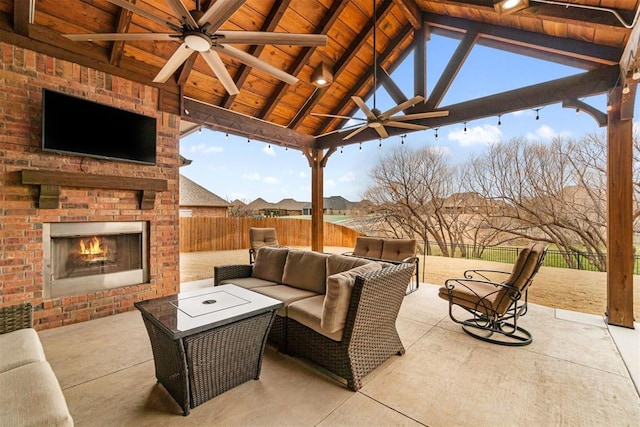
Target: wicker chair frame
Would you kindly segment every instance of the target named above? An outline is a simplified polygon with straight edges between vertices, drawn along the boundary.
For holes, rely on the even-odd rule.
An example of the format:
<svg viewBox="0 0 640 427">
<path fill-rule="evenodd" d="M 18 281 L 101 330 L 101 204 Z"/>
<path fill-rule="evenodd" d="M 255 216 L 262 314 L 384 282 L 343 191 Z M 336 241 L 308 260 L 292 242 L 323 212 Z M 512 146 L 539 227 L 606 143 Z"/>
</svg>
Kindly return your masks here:
<svg viewBox="0 0 640 427">
<path fill-rule="evenodd" d="M 3 334 L 15 331 L 21 329 L 29 328 L 33 326 L 33 307 L 30 302 L 10 306 L 0 307 L 0 334 Z"/>
</svg>

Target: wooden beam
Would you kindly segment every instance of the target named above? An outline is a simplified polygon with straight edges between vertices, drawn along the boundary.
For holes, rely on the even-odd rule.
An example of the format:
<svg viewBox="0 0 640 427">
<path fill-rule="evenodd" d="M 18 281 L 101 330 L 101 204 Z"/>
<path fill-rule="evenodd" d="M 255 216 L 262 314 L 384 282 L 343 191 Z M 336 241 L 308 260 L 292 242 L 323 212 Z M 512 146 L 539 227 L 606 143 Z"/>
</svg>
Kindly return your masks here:
<svg viewBox="0 0 640 427">
<path fill-rule="evenodd" d="M 412 122 L 433 128 L 489 117 L 541 106 L 562 102 L 568 99 L 580 98 L 605 93 L 615 86 L 619 76 L 619 69 L 617 65 L 610 65 L 602 68 L 555 80 L 460 103 L 440 107 L 449 111 L 449 116 L 445 117 L 417 120 Z M 342 140 L 346 132 L 338 132 L 317 138 L 316 147 L 321 148 L 352 144 L 379 139 L 378 133 L 369 128 L 346 141 Z M 411 132 L 404 129 L 399 129 L 388 127 L 387 130 L 390 136 L 405 134 Z M 429 111 L 423 105 L 414 107 L 413 112 Z"/>
<path fill-rule="evenodd" d="M 30 25 L 34 23 L 35 4 L 35 0 L 14 0 L 13 15 L 13 30 L 18 34 L 25 37 L 29 37 L 29 33 Z"/>
<path fill-rule="evenodd" d="M 313 107 L 321 98 L 326 92 L 329 86 L 324 86 L 326 87 L 316 88 L 311 96 L 304 105 L 297 113 L 295 117 L 291 120 L 287 126 L 288 128 L 293 129 L 307 116 Z"/>
<path fill-rule="evenodd" d="M 128 32 L 130 25 L 133 13 L 129 10 L 121 8 L 118 14 L 118 21 L 116 29 L 116 33 L 124 33 Z M 113 42 L 109 61 L 112 65 L 119 66 L 124 50 L 125 42 L 122 40 L 118 40 Z M 135 0 L 131 0 L 130 3 L 135 4 Z"/>
<path fill-rule="evenodd" d="M 417 30 L 423 27 L 422 14 L 420 7 L 416 4 L 415 0 L 394 0 L 395 5 L 400 8 L 404 15 L 412 26 L 413 28 Z"/>
<path fill-rule="evenodd" d="M 483 24 L 477 44 L 493 47 L 498 49 L 558 63 L 584 69 L 592 69 L 605 65 L 617 64 L 622 53 L 621 49 L 609 46 L 596 44 L 581 40 L 570 39 L 527 31 L 487 24 Z M 423 14 L 424 22 L 431 27 L 432 33 L 448 37 L 458 37 L 477 22 L 468 20 L 435 14 Z"/>
<path fill-rule="evenodd" d="M 562 106 L 564 108 L 573 108 L 577 110 L 577 112 L 584 112 L 588 114 L 593 117 L 600 127 L 603 127 L 607 125 L 607 114 L 588 104 L 583 101 L 576 99 L 571 99 L 563 101 Z"/>
<path fill-rule="evenodd" d="M 323 213 L 323 173 L 324 169 L 323 164 L 323 150 L 313 149 L 305 152 L 311 167 L 311 219 L 312 223 L 311 244 L 311 250 L 321 252 L 324 250 L 324 239 L 323 226 L 324 222 Z"/>
<path fill-rule="evenodd" d="M 472 26 L 466 34 L 460 43 L 444 69 L 440 78 L 425 103 L 425 111 L 437 108 L 462 66 L 472 49 L 479 36 L 476 26 Z"/>
<path fill-rule="evenodd" d="M 608 115 L 607 154 L 607 287 L 607 306 L 606 319 L 609 324 L 631 328 L 634 328 L 633 309 L 633 267 L 634 263 L 633 250 L 633 173 L 632 169 L 633 155 L 633 125 L 632 120 L 622 120 L 620 116 L 622 101 L 621 89 L 619 85 L 610 95 L 610 104 L 612 108 Z"/>
<path fill-rule="evenodd" d="M 195 122 L 217 131 L 226 132 L 251 139 L 255 139 L 298 150 L 313 146 L 315 137 L 259 119 L 218 107 L 200 102 L 190 98 L 184 98 L 183 107 L 189 114 L 183 114 L 182 119 Z"/>
<path fill-rule="evenodd" d="M 399 104 L 406 101 L 408 99 L 399 87 L 393 80 L 389 74 L 378 64 L 378 68 L 377 75 L 380 82 L 396 104 Z"/>
<path fill-rule="evenodd" d="M 422 25 L 414 31 L 414 96 L 423 96 L 426 100 L 427 96 L 427 43 L 429 36 L 428 28 L 426 25 Z"/>
</svg>

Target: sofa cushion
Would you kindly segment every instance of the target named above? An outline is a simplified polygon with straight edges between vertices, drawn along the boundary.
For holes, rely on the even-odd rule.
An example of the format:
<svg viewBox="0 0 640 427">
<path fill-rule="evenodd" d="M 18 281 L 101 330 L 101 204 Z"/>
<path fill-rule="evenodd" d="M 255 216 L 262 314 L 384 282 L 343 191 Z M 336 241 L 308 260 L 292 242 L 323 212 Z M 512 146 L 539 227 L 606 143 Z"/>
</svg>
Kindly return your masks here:
<svg viewBox="0 0 640 427">
<path fill-rule="evenodd" d="M 294 320 L 318 333 L 338 342 L 341 341 L 343 333 L 343 329 L 340 329 L 334 332 L 330 332 L 321 326 L 321 321 L 324 299 L 323 295 L 313 297 L 300 300 L 295 302 L 290 305 L 288 310 L 290 319 Z"/>
<path fill-rule="evenodd" d="M 356 244 L 354 248 L 353 255 L 358 256 L 371 258 L 375 258 L 379 259 L 382 255 L 384 239 L 375 237 L 361 237 L 356 238 Z"/>
<path fill-rule="evenodd" d="M 45 361 L 45 356 L 44 351 L 38 336 L 35 330 L 31 328 L 25 328 L 4 334 L 0 334 L 0 373 L 31 363 Z"/>
<path fill-rule="evenodd" d="M 388 239 L 384 241 L 384 243 L 381 258 L 386 260 L 397 261 L 402 261 L 407 258 L 416 256 L 417 246 L 417 240 L 413 239 Z"/>
<path fill-rule="evenodd" d="M 229 284 L 233 284 L 242 287 L 246 289 L 252 289 L 260 287 L 277 285 L 280 283 L 252 277 L 244 277 L 242 278 L 224 279 L 219 282 L 219 285 Z"/>
<path fill-rule="evenodd" d="M 68 410 L 64 396 L 52 369 L 48 362 L 44 361 L 24 365 L 0 374 L 0 400 L 0 420 L 2 425 L 13 426 L 73 426 L 73 420 Z"/>
<path fill-rule="evenodd" d="M 294 302 L 306 298 L 312 297 L 317 295 L 317 293 L 285 285 L 278 285 L 276 286 L 272 286 L 256 288 L 252 289 L 253 291 L 279 300 L 283 302 L 284 306 L 277 310 L 277 314 L 283 317 L 288 315 L 287 307 Z"/>
<path fill-rule="evenodd" d="M 324 301 L 321 319 L 321 324 L 322 328 L 331 333 L 343 329 L 348 311 L 352 290 L 357 276 L 369 272 L 377 270 L 381 268 L 380 264 L 374 262 L 363 265 L 344 272 L 332 275 L 327 278 L 327 289 Z"/>
<path fill-rule="evenodd" d="M 341 255 L 337 254 L 333 254 L 328 257 L 326 261 L 326 276 L 328 277 L 334 274 L 343 272 L 351 269 L 355 267 L 369 263 L 374 261 L 369 260 L 364 258 L 360 258 L 352 256 Z"/>
<path fill-rule="evenodd" d="M 324 294 L 326 287 L 326 260 L 330 255 L 312 251 L 298 250 L 289 250 L 284 268 L 284 272 L 282 278 L 282 283 L 288 285 L 298 288 L 314 292 L 317 294 Z"/>
<path fill-rule="evenodd" d="M 252 277 L 274 282 L 282 283 L 283 272 L 289 249 L 287 248 L 264 247 L 257 251 L 255 260 L 252 271 Z"/>
</svg>

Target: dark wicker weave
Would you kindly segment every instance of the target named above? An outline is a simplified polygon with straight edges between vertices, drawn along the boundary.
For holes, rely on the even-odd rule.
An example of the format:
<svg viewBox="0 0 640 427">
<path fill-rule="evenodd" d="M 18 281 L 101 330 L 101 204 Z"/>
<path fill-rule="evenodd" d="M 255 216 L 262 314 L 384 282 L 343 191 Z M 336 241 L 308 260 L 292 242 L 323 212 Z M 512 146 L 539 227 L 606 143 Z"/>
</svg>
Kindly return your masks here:
<svg viewBox="0 0 640 427">
<path fill-rule="evenodd" d="M 414 265 L 405 263 L 368 273 L 357 277 L 353 291 L 341 342 L 334 341 L 291 319 L 287 319 L 287 354 L 305 358 L 347 380 L 347 384 L 350 389 L 356 391 L 362 386 L 361 379 L 394 354 L 402 355 L 405 351 L 396 329 L 396 319 L 409 282 L 413 274 Z"/>
<path fill-rule="evenodd" d="M 29 303 L 24 303 L 22 304 L 14 305 L 12 306 L 0 307 L 0 334 L 8 333 L 17 330 L 32 327 L 33 317 L 33 306 Z"/>
<path fill-rule="evenodd" d="M 165 329 L 158 327 L 148 314 L 141 311 L 149 336 L 153 352 L 157 379 L 183 409 L 184 415 L 188 415 L 191 409 L 236 386 L 251 379 L 258 379 L 260 374 L 264 347 L 266 343 L 267 332 L 275 315 L 274 310 L 180 339 L 174 339 Z"/>
<path fill-rule="evenodd" d="M 240 264 L 238 265 L 232 265 L 214 266 L 214 286 L 219 286 L 220 281 L 228 279 L 250 277 L 253 269 L 252 265 L 244 264 Z"/>
</svg>

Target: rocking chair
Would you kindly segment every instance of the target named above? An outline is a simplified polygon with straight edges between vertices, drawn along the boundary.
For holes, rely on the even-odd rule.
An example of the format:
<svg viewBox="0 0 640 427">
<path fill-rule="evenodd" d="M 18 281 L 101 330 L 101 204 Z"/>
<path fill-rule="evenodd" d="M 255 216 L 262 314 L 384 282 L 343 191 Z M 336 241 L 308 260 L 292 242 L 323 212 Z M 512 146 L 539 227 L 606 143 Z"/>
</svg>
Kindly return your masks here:
<svg viewBox="0 0 640 427">
<path fill-rule="evenodd" d="M 492 343 L 510 346 L 523 346 L 532 343 L 532 335 L 518 324 L 519 317 L 526 315 L 528 290 L 546 255 L 547 247 L 536 242 L 521 250 L 511 272 L 491 270 L 468 270 L 464 272 L 464 278 L 453 278 L 446 280 L 445 285 L 439 289 L 439 297 L 449 301 L 449 316 L 453 321 L 462 325 L 462 329 L 468 334 L 478 339 Z M 462 320 L 454 316 L 454 306 L 458 306 L 473 316 L 468 319 Z M 502 282 L 495 281 L 490 278 L 501 275 L 508 277 Z"/>
</svg>

